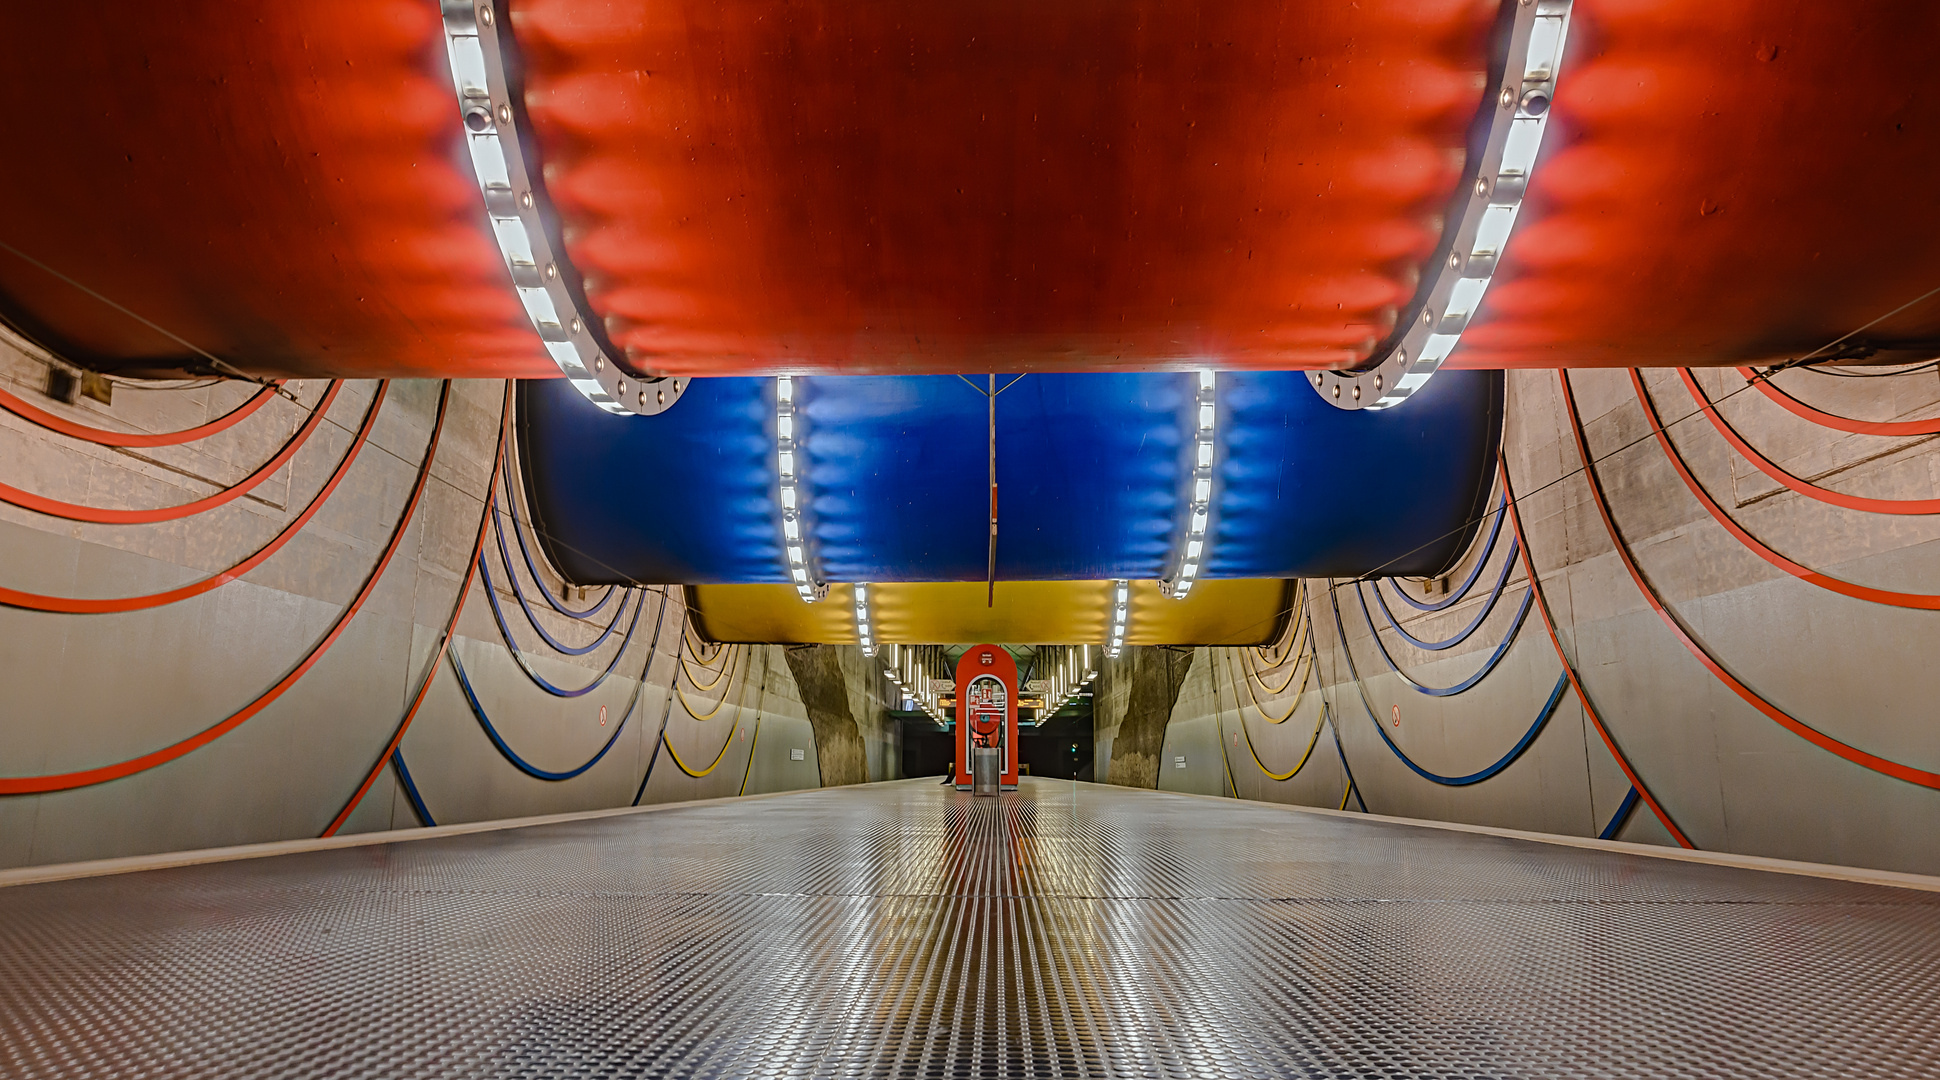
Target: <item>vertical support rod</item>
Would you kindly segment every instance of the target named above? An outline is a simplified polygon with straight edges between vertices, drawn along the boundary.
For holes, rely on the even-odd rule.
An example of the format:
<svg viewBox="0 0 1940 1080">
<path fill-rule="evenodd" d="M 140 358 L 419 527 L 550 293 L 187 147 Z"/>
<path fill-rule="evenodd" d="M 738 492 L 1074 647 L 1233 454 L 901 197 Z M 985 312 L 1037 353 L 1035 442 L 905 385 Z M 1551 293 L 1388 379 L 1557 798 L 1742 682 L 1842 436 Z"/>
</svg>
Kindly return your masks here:
<svg viewBox="0 0 1940 1080">
<path fill-rule="evenodd" d="M 987 608 L 994 608 L 994 580 L 998 522 L 998 495 L 996 453 L 995 402 L 996 393 L 995 376 L 992 372 L 988 377 L 987 401 L 988 407 L 988 434 L 990 513 L 987 570 Z"/>
</svg>

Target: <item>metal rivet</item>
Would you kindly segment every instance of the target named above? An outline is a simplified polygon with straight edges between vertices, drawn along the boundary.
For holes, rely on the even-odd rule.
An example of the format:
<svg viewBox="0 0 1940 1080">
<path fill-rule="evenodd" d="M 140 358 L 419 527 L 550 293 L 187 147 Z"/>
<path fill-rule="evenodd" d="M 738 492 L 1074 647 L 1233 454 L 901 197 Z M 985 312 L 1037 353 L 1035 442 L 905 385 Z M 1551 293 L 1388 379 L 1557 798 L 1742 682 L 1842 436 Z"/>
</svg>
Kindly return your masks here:
<svg viewBox="0 0 1940 1080">
<path fill-rule="evenodd" d="M 1332 389 L 1332 396 L 1337 399 L 1340 395 L 1340 387 L 1337 382 Z"/>
<path fill-rule="evenodd" d="M 467 110 L 464 116 L 464 122 L 467 129 L 475 133 L 489 130 L 492 126 L 492 119 L 489 111 L 480 107 L 475 107 Z"/>
<path fill-rule="evenodd" d="M 573 317 L 570 322 L 570 332 L 577 335 L 583 331 L 583 322 L 577 317 Z M 557 270 L 549 263 L 548 270 L 548 276 L 552 276 Z"/>
<path fill-rule="evenodd" d="M 493 21 L 493 13 L 490 5 L 480 5 L 478 9 L 478 18 L 481 23 L 490 27 Z"/>
<path fill-rule="evenodd" d="M 603 371 L 604 364 L 604 360 L 603 356 L 598 356 L 595 360 L 594 369 L 596 373 Z"/>
<path fill-rule="evenodd" d="M 616 393 L 623 396 L 626 391 L 626 384 L 623 378 L 616 381 Z"/>
<path fill-rule="evenodd" d="M 548 280 L 555 279 L 558 275 L 556 264 L 548 263 L 545 269 L 545 275 Z"/>
<path fill-rule="evenodd" d="M 1374 376 L 1374 384 L 1376 389 L 1380 390 L 1384 388 L 1383 376 L 1377 372 Z"/>
<path fill-rule="evenodd" d="M 1421 314 L 1421 322 L 1425 325 L 1432 325 L 1434 321 L 1434 312 L 1430 309 L 1425 308 Z"/>
<path fill-rule="evenodd" d="M 510 124 L 512 120 L 512 114 L 509 105 L 501 103 L 498 107 L 497 111 L 500 124 Z"/>
<path fill-rule="evenodd" d="M 531 191 L 522 191 L 519 197 L 519 203 L 522 209 L 531 209 L 535 203 Z"/>
<path fill-rule="evenodd" d="M 1352 396 L 1355 400 L 1359 400 L 1361 396 L 1361 387 L 1357 384 L 1353 386 Z"/>
<path fill-rule="evenodd" d="M 1448 265 L 1451 270 L 1458 270 L 1461 265 L 1461 255 L 1457 252 L 1451 252 L 1448 261 Z"/>
<path fill-rule="evenodd" d="M 1511 108 L 1515 104 L 1516 96 L 1514 88 L 1510 87 L 1505 87 L 1501 92 L 1499 100 L 1502 108 Z"/>
<path fill-rule="evenodd" d="M 656 391 L 656 400 L 658 404 L 665 405 L 665 390 Z"/>
<path fill-rule="evenodd" d="M 646 394 L 644 390 L 639 392 L 638 397 L 638 402 L 640 406 L 644 408 L 646 404 Z"/>
<path fill-rule="evenodd" d="M 1489 178 L 1485 177 L 1478 177 L 1475 186 L 1475 192 L 1477 196 L 1485 198 L 1489 195 L 1491 186 Z"/>
<path fill-rule="evenodd" d="M 1525 94 L 1521 100 L 1522 109 L 1527 115 L 1534 116 L 1545 115 L 1550 103 L 1549 95 L 1541 89 L 1534 89 Z"/>
</svg>

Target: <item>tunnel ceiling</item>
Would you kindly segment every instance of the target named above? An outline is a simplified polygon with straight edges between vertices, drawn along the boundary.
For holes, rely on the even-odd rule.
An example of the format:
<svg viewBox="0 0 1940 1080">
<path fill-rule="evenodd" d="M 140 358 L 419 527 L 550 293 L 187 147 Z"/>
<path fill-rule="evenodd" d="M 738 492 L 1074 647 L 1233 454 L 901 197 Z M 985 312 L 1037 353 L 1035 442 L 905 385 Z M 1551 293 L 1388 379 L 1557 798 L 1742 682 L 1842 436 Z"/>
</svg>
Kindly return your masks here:
<svg viewBox="0 0 1940 1080">
<path fill-rule="evenodd" d="M 1314 4 L 662 3 L 516 2 L 509 9 L 523 71 L 526 145 L 542 166 L 559 236 L 609 339 L 637 370 L 693 374 L 1331 367 L 1364 360 L 1412 298 L 1461 173 L 1466 134 L 1481 105 L 1498 5 L 1484 2 Z M 212 364 L 283 375 L 554 375 L 495 248 L 464 150 L 436 5 L 422 0 L 246 5 L 190 0 L 100 13 L 75 5 L 12 5 L 0 17 L 8 147 L 0 297 L 12 322 L 80 361 L 137 371 Z M 1928 189 L 1940 163 L 1940 90 L 1924 74 L 1940 11 L 1927 3 L 1579 0 L 1540 168 L 1497 283 L 1452 361 L 1455 366 L 1724 363 L 1802 353 L 1862 324 L 1940 281 L 1940 207 Z M 1940 309 L 1927 305 L 1869 328 L 1860 344 L 1890 348 L 1940 340 Z"/>
</svg>

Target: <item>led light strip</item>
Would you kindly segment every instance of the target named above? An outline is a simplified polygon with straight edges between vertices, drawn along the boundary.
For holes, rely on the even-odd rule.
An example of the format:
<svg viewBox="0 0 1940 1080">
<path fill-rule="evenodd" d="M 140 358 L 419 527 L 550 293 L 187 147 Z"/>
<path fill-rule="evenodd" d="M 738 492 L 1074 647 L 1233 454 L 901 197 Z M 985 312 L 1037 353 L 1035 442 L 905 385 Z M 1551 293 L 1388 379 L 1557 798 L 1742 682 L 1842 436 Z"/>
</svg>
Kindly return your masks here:
<svg viewBox="0 0 1940 1080">
<path fill-rule="evenodd" d="M 1161 581 L 1162 590 L 1173 599 L 1183 599 L 1189 594 L 1207 554 L 1214 469 L 1213 465 L 1216 429 L 1215 373 L 1209 369 L 1197 373 L 1197 391 L 1194 413 L 1196 420 L 1195 426 L 1193 482 L 1187 530 L 1180 562 L 1176 571 Z"/>
<path fill-rule="evenodd" d="M 805 602 L 817 602 L 827 595 L 827 585 L 816 577 L 812 571 L 803 521 L 803 500 L 799 483 L 793 377 L 783 374 L 776 379 L 777 420 L 776 425 L 776 458 L 779 481 L 779 498 L 785 563 L 791 582 Z"/>
<path fill-rule="evenodd" d="M 1447 250 L 1419 299 L 1417 310 L 1374 365 L 1358 372 L 1314 372 L 1309 381 L 1323 399 L 1344 409 L 1385 409 L 1401 403 L 1422 387 L 1451 354 L 1479 306 L 1506 247 L 1531 176 L 1544 133 L 1570 19 L 1572 0 L 1503 0 L 1516 9 L 1503 82 L 1491 100 L 1488 138 L 1451 227 L 1444 235 Z"/>
<path fill-rule="evenodd" d="M 1110 638 L 1105 648 L 1105 657 L 1116 658 L 1122 650 L 1128 620 L 1129 604 L 1129 580 L 1120 579 L 1113 582 L 1113 594 Z"/>
<path fill-rule="evenodd" d="M 575 292 L 570 264 L 553 249 L 542 219 L 543 196 L 513 125 L 523 116 L 512 98 L 506 76 L 508 42 L 502 39 L 503 22 L 493 1 L 443 0 L 441 7 L 446 45 L 467 146 L 495 237 L 519 297 L 545 347 L 562 372 L 587 399 L 609 413 L 654 415 L 673 405 L 691 380 L 664 376 L 636 376 L 624 371 L 595 333 L 600 323 Z"/>
<path fill-rule="evenodd" d="M 930 678 L 921 661 L 922 651 L 928 647 L 890 644 L 887 659 L 888 673 L 891 680 L 903 693 L 906 699 L 914 701 L 941 727 L 948 727 L 948 723 L 940 713 Z"/>
<path fill-rule="evenodd" d="M 876 654 L 868 600 L 870 586 L 866 583 L 858 582 L 853 585 L 855 613 L 858 641 L 864 655 L 872 657 Z"/>
<path fill-rule="evenodd" d="M 1079 695 L 1096 676 L 1090 645 L 1060 647 L 1060 656 L 1057 667 L 1045 680 L 1043 703 L 1034 719 L 1034 726 L 1042 723 Z"/>
</svg>

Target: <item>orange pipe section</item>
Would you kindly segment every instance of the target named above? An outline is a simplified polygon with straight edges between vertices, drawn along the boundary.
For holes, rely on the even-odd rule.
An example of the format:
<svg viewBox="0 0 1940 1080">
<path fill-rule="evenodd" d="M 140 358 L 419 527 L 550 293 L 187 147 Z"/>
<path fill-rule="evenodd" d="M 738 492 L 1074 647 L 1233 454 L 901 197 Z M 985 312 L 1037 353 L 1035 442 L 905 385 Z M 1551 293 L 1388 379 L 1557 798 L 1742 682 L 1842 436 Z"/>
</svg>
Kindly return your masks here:
<svg viewBox="0 0 1940 1080">
<path fill-rule="evenodd" d="M 612 336 L 638 366 L 691 375 L 785 371 L 880 373 L 1115 369 L 1332 366 L 1363 360 L 1414 295 L 1418 271 L 1439 240 L 1439 218 L 1458 183 L 1467 130 L 1482 105 L 1488 39 L 1499 5 L 1475 0 L 1364 0 L 1360 4 L 1128 0 L 1082 0 L 1026 6 L 988 0 L 934 4 L 855 0 L 721 4 L 705 0 L 628 4 L 519 0 L 512 21 L 525 62 L 526 97 L 571 256 Z"/>
</svg>

